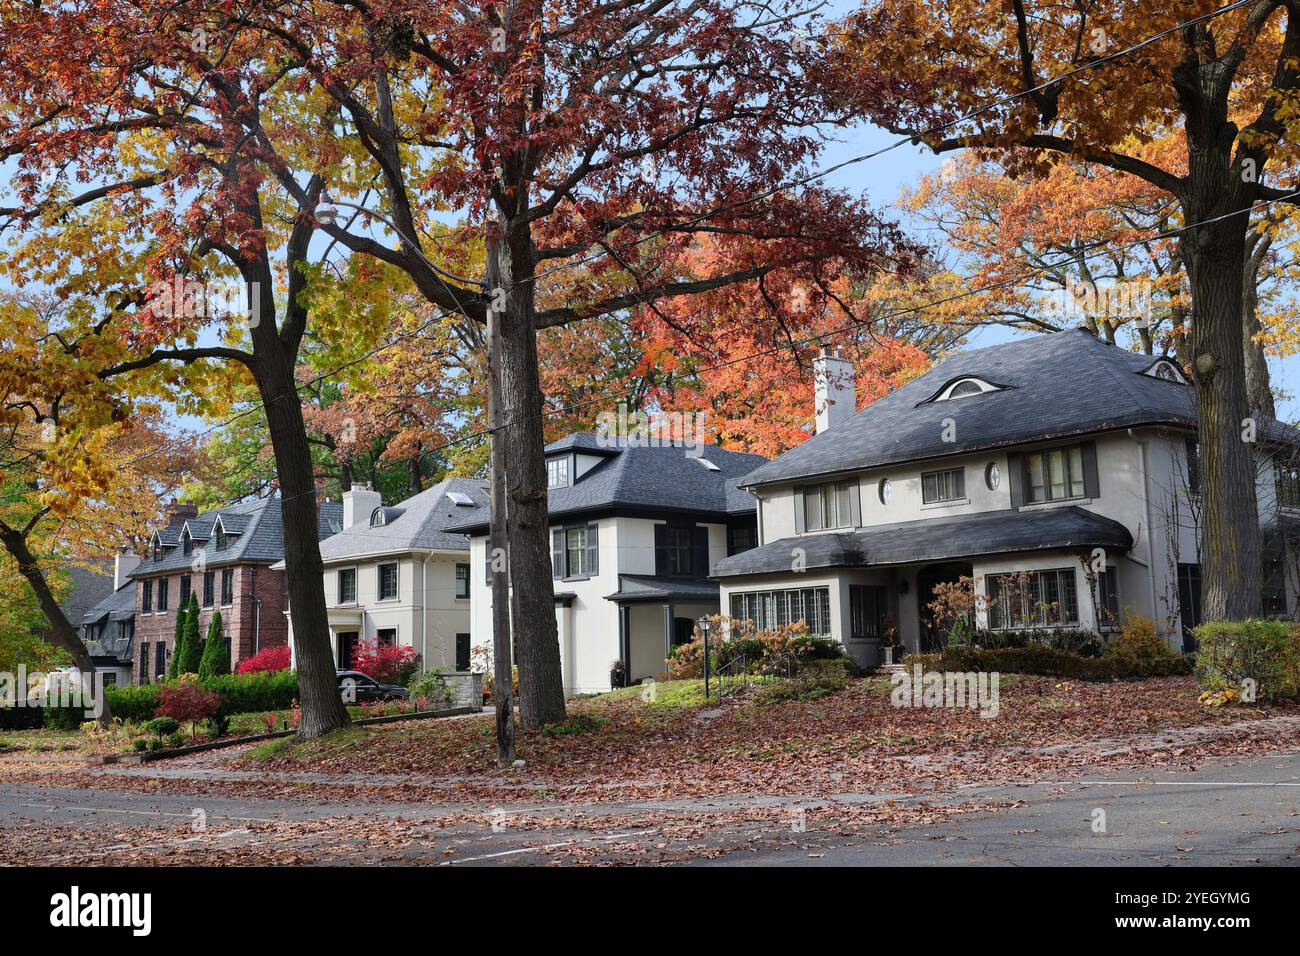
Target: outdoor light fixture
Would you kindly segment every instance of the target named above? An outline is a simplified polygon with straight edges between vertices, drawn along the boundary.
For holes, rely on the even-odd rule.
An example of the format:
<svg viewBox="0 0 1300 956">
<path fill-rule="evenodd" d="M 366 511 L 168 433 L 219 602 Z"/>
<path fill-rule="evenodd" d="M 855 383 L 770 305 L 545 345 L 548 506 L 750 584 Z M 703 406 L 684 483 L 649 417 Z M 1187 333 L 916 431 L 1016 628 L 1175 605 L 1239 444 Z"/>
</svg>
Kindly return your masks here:
<svg viewBox="0 0 1300 956">
<path fill-rule="evenodd" d="M 701 617 L 698 622 L 698 626 L 702 634 L 703 640 L 703 661 L 704 681 L 705 699 L 707 704 L 709 697 L 709 639 L 710 621 L 707 615 Z"/>
<path fill-rule="evenodd" d="M 337 221 L 339 212 L 337 208 L 331 204 L 327 193 L 322 192 L 320 203 L 315 211 L 315 218 L 323 225 L 334 225 Z"/>
</svg>

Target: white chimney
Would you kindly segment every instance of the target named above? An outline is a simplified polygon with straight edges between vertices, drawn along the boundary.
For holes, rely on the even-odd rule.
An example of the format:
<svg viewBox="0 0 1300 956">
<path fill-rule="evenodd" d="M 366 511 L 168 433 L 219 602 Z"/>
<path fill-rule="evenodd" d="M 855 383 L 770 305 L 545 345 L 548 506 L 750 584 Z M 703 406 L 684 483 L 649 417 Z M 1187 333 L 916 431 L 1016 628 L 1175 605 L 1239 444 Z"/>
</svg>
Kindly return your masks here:
<svg viewBox="0 0 1300 956">
<path fill-rule="evenodd" d="M 854 367 L 851 362 L 841 357 L 837 348 L 833 353 L 824 347 L 821 355 L 814 359 L 815 398 L 816 408 L 816 433 L 820 434 L 828 429 L 845 421 L 856 412 Z"/>
<path fill-rule="evenodd" d="M 343 520 L 343 528 L 348 529 L 363 523 L 367 525 L 374 510 L 382 504 L 382 499 L 379 493 L 372 490 L 369 483 L 362 484 L 354 483 L 349 491 L 343 493 L 342 498 L 344 511 Z"/>
<path fill-rule="evenodd" d="M 128 581 L 128 576 L 141 562 L 141 558 L 130 550 L 123 548 L 116 555 L 114 561 L 114 591 L 120 590 Z"/>
</svg>

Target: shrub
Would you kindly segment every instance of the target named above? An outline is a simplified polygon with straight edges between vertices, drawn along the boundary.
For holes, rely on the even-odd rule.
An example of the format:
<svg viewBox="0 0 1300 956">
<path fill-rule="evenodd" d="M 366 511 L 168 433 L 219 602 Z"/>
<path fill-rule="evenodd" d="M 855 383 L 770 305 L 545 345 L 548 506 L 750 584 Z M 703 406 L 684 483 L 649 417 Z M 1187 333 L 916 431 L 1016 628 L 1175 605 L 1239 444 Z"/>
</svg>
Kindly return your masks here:
<svg viewBox="0 0 1300 956">
<path fill-rule="evenodd" d="M 562 736 L 593 733 L 598 731 L 608 724 L 608 718 L 587 714 L 579 714 L 571 717 L 564 721 L 545 726 L 541 731 L 544 736 Z"/>
<path fill-rule="evenodd" d="M 230 653 L 222 629 L 222 615 L 217 609 L 211 618 L 197 671 L 200 680 L 230 674 Z"/>
<path fill-rule="evenodd" d="M 157 711 L 159 685 L 108 685 L 105 689 L 106 696 L 112 715 L 126 722 L 149 720 Z"/>
<path fill-rule="evenodd" d="M 141 737 L 143 738 L 138 738 L 132 741 L 131 745 L 131 749 L 138 752 L 147 750 L 149 743 L 148 739 Z"/>
<path fill-rule="evenodd" d="M 285 709 L 291 706 L 298 697 L 298 683 L 296 671 L 264 671 L 262 672 L 218 676 L 201 681 L 203 688 L 217 694 L 220 699 L 219 716 L 228 717 L 234 714 Z"/>
<path fill-rule="evenodd" d="M 85 718 L 85 708 L 80 706 L 73 707 L 44 707 L 38 712 L 41 714 L 44 727 L 48 729 L 64 731 L 77 729 Z"/>
<path fill-rule="evenodd" d="M 1144 665 L 1144 654 L 1134 649 L 1102 657 L 1086 657 L 1037 643 L 1021 648 L 949 648 L 942 654 L 938 665 L 926 669 L 963 672 L 975 671 L 1031 674 L 1093 680 L 1163 676 L 1191 673 L 1190 663 L 1172 650 L 1169 656 L 1153 657 Z M 922 661 L 910 656 L 907 660 L 908 666 Z"/>
<path fill-rule="evenodd" d="M 199 608 L 197 594 L 191 593 L 185 616 L 184 638 L 182 646 L 176 650 L 175 655 L 178 676 L 185 674 L 197 674 L 202 659 L 203 649 L 199 629 Z"/>
<path fill-rule="evenodd" d="M 161 716 L 148 721 L 145 728 L 156 737 L 165 737 L 176 732 L 179 728 L 178 720 L 170 716 Z"/>
<path fill-rule="evenodd" d="M 175 629 L 171 651 L 172 655 L 166 671 L 167 680 L 174 680 L 184 671 L 179 669 L 183 653 L 183 648 L 186 638 L 186 628 L 189 610 L 188 605 L 178 608 Z"/>
<path fill-rule="evenodd" d="M 1300 698 L 1300 627 L 1294 623 L 1274 620 L 1253 619 L 1239 622 L 1206 622 L 1194 631 L 1199 647 L 1196 657 L 1197 676 L 1202 685 L 1211 691 L 1232 690 L 1241 691 L 1244 680 L 1254 680 L 1256 696 L 1268 701 Z"/>
<path fill-rule="evenodd" d="M 241 662 L 235 669 L 236 674 L 283 671 L 288 669 L 291 664 L 291 649 L 286 645 L 282 646 L 264 648 L 254 655 Z"/>
<path fill-rule="evenodd" d="M 711 615 L 710 662 L 711 671 L 726 667 L 743 658 L 745 662 L 744 669 L 750 673 L 763 672 L 788 655 L 798 666 L 813 661 L 843 661 L 852 664 L 842 645 L 826 637 L 808 635 L 805 623 L 800 621 L 767 631 L 757 631 L 751 621 Z M 703 674 L 703 636 L 697 625 L 692 641 L 676 647 L 666 661 L 668 679 L 674 680 L 700 678 Z"/>
<path fill-rule="evenodd" d="M 190 723 L 192 738 L 196 722 L 215 715 L 223 702 L 218 695 L 194 682 L 183 682 L 176 685 L 163 686 L 159 693 L 158 716 L 173 718 L 177 721 Z"/>
<path fill-rule="evenodd" d="M 382 683 L 396 684 L 404 686 L 412 679 L 419 667 L 419 658 L 412 646 L 382 645 L 376 638 L 359 641 L 353 656 L 353 669 L 365 674 Z"/>
<path fill-rule="evenodd" d="M 432 669 L 427 669 L 408 684 L 408 691 L 412 700 L 427 700 L 435 707 L 449 707 L 453 700 L 453 694 L 442 674 Z M 420 709 L 426 709 L 423 705 Z"/>
<path fill-rule="evenodd" d="M 1120 633 L 1111 639 L 1106 647 L 1103 659 L 1109 663 L 1117 677 L 1131 677 L 1140 678 L 1189 673 L 1190 667 L 1189 662 L 1169 645 L 1156 631 L 1154 622 L 1150 619 L 1134 616 L 1129 619 Z"/>
<path fill-rule="evenodd" d="M 811 662 L 800 669 L 793 678 L 777 680 L 758 685 L 754 692 L 754 700 L 761 705 L 797 700 L 815 700 L 843 689 L 847 681 L 850 669 L 846 661 L 832 661 L 820 660 Z"/>
</svg>

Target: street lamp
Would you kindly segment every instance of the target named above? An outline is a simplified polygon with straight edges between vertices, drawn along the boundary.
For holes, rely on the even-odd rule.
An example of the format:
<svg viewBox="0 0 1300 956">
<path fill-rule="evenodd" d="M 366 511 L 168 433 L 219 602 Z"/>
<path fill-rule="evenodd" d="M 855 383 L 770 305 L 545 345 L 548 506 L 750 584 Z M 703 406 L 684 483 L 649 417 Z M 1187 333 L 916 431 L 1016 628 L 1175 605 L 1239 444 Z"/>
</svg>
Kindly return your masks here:
<svg viewBox="0 0 1300 956">
<path fill-rule="evenodd" d="M 707 615 L 700 617 L 698 624 L 702 634 L 703 640 L 703 657 L 704 685 L 706 705 L 709 699 L 709 639 L 710 621 Z"/>
</svg>

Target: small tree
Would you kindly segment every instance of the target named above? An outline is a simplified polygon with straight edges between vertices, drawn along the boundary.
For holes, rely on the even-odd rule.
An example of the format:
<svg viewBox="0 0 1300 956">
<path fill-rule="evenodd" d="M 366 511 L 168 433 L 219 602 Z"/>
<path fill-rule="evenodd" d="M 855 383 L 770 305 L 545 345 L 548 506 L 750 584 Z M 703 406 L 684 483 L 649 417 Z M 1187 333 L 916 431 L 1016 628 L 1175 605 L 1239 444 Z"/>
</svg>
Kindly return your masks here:
<svg viewBox="0 0 1300 956">
<path fill-rule="evenodd" d="M 174 680 L 184 671 L 178 669 L 183 653 L 184 645 L 186 640 L 187 622 L 189 615 L 189 608 L 187 604 L 178 609 L 171 656 L 166 672 L 167 680 Z"/>
<path fill-rule="evenodd" d="M 177 675 L 198 672 L 203 652 L 199 631 L 199 609 L 197 596 L 192 593 L 187 609 L 183 641 L 174 658 L 177 666 Z"/>
<path fill-rule="evenodd" d="M 162 688 L 159 693 L 158 717 L 169 717 L 181 722 L 189 722 L 192 739 L 195 734 L 195 726 L 198 721 L 206 719 L 216 714 L 221 704 L 221 698 L 215 693 L 207 690 L 192 680 Z"/>
<path fill-rule="evenodd" d="M 276 672 L 286 670 L 291 666 L 292 661 L 290 648 L 286 645 L 282 646 L 264 648 L 253 656 L 245 659 L 236 667 L 235 672 L 239 674 L 262 672 Z"/>
<path fill-rule="evenodd" d="M 353 655 L 353 668 L 383 683 L 399 684 L 404 686 L 411 680 L 418 668 L 420 659 L 412 647 L 382 644 L 375 638 L 359 641 Z"/>
<path fill-rule="evenodd" d="M 222 629 L 222 615 L 217 609 L 210 620 L 200 662 L 197 671 L 200 680 L 230 674 L 230 655 Z"/>
</svg>

